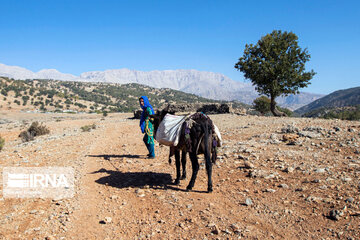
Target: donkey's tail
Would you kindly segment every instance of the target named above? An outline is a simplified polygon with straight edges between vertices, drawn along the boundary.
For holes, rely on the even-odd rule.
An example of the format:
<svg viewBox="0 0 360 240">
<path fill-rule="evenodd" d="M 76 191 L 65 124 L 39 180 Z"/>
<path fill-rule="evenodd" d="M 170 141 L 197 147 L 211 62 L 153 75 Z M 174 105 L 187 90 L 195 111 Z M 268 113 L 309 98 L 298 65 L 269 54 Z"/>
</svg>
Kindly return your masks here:
<svg viewBox="0 0 360 240">
<path fill-rule="evenodd" d="M 205 157 L 206 167 L 208 178 L 208 192 L 212 192 L 213 191 L 212 180 L 212 163 L 210 157 L 210 151 L 211 145 L 210 140 L 210 136 L 212 136 L 212 132 L 211 128 L 209 129 L 209 121 L 205 121 L 205 122 L 202 126 L 204 133 L 204 153 Z"/>
</svg>

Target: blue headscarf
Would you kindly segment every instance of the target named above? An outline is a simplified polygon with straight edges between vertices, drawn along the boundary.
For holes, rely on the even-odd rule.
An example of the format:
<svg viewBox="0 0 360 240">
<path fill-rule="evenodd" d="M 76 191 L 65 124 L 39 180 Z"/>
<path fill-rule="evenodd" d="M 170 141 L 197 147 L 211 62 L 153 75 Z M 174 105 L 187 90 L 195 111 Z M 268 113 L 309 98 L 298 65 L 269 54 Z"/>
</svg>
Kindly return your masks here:
<svg viewBox="0 0 360 240">
<path fill-rule="evenodd" d="M 147 107 L 151 107 L 150 108 L 153 115 L 155 113 L 153 108 L 149 102 L 148 98 L 146 97 L 148 96 L 143 96 L 139 97 L 142 98 L 144 102 L 144 106 L 139 105 L 143 110 L 142 115 L 141 113 L 140 125 L 142 132 L 143 134 L 145 130 L 145 114 Z"/>
</svg>

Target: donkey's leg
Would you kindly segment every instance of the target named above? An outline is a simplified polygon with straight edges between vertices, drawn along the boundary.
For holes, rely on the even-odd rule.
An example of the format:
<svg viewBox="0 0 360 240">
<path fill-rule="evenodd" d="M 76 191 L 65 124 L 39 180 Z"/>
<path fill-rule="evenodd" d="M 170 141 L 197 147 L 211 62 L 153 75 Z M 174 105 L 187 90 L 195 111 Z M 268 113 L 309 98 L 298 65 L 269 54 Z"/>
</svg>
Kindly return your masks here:
<svg viewBox="0 0 360 240">
<path fill-rule="evenodd" d="M 176 171 L 176 179 L 174 183 L 176 185 L 178 185 L 180 182 L 180 176 L 181 172 L 180 167 L 180 152 L 179 150 L 175 150 L 175 155 Z"/>
<path fill-rule="evenodd" d="M 172 163 L 171 158 L 175 153 L 175 148 L 174 147 L 170 147 L 169 150 L 169 160 L 168 161 L 170 165 Z"/>
<path fill-rule="evenodd" d="M 196 153 L 192 152 L 190 153 L 190 157 L 192 165 L 192 176 L 190 181 L 187 187 L 187 190 L 192 190 L 193 186 L 194 186 L 197 175 L 199 169 L 199 165 L 198 160 Z"/>
<path fill-rule="evenodd" d="M 181 180 L 185 179 L 186 177 L 186 158 L 187 152 L 184 150 L 182 150 L 181 162 L 182 164 L 182 173 Z"/>
<path fill-rule="evenodd" d="M 212 153 L 211 158 L 212 163 L 215 164 L 217 159 L 217 144 L 215 145 L 216 146 L 212 145 L 211 152 Z"/>
<path fill-rule="evenodd" d="M 213 191 L 212 180 L 212 162 L 209 155 L 208 158 L 205 153 L 205 155 L 206 169 L 208 177 L 208 192 L 212 192 Z"/>
</svg>

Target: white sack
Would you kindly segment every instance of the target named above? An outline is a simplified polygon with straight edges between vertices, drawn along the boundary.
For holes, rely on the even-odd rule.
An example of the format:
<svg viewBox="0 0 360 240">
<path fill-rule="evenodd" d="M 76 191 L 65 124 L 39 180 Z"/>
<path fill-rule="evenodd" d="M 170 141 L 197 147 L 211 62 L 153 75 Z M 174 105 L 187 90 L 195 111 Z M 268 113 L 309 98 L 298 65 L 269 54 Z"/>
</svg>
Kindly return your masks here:
<svg viewBox="0 0 360 240">
<path fill-rule="evenodd" d="M 168 114 L 166 114 L 164 118 L 161 122 L 157 130 L 156 135 L 156 139 L 158 142 L 167 146 L 177 146 L 180 137 L 181 131 L 181 127 L 186 118 L 186 116 L 179 116 Z"/>
<path fill-rule="evenodd" d="M 222 140 L 220 132 L 217 126 L 213 123 L 214 127 L 215 133 L 217 136 L 219 140 L 218 145 L 218 147 L 221 147 L 222 145 Z"/>
<path fill-rule="evenodd" d="M 177 146 L 178 144 L 181 132 L 181 128 L 184 122 L 187 118 L 189 116 L 179 116 L 168 114 L 167 113 L 159 126 L 156 133 L 156 140 L 160 143 L 167 146 Z M 222 141 L 221 134 L 217 126 L 213 123 L 216 136 L 218 137 L 218 147 L 222 147 Z"/>
</svg>

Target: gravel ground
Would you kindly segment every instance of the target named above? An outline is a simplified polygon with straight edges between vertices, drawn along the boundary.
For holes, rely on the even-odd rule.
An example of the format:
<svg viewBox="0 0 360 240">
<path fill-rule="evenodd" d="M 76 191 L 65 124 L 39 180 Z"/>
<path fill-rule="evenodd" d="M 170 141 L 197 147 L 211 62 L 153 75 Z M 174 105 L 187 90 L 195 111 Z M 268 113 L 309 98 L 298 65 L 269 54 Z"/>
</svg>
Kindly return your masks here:
<svg viewBox="0 0 360 240">
<path fill-rule="evenodd" d="M 13 199 L 3 198 L 0 184 L 0 239 L 293 239 L 360 239 L 360 199 L 359 195 L 360 187 L 360 122 L 353 121 L 245 116 L 227 114 L 210 116 L 222 133 L 223 145 L 219 150 L 218 160 L 213 169 L 214 193 L 206 193 L 207 177 L 202 156 L 200 156 L 201 167 L 193 191 L 185 191 L 191 172 L 190 160 L 187 165 L 188 178 L 177 185 L 172 185 L 175 175 L 175 166 L 167 164 L 168 147 L 156 145 L 156 159 L 146 159 L 146 151 L 138 125 L 138 120 L 131 119 L 131 114 L 111 114 L 105 118 L 92 114 L 48 114 L 1 112 L 0 135 L 6 139 L 6 146 L 0 153 L 0 167 L 30 167 L 59 166 L 74 167 L 76 188 L 74 198 L 60 200 L 44 199 Z M 50 134 L 36 137 L 34 141 L 23 143 L 17 135 L 34 121 L 40 121 L 50 129 Z M 82 132 L 80 127 L 92 124 L 97 126 L 89 132 Z"/>
</svg>

